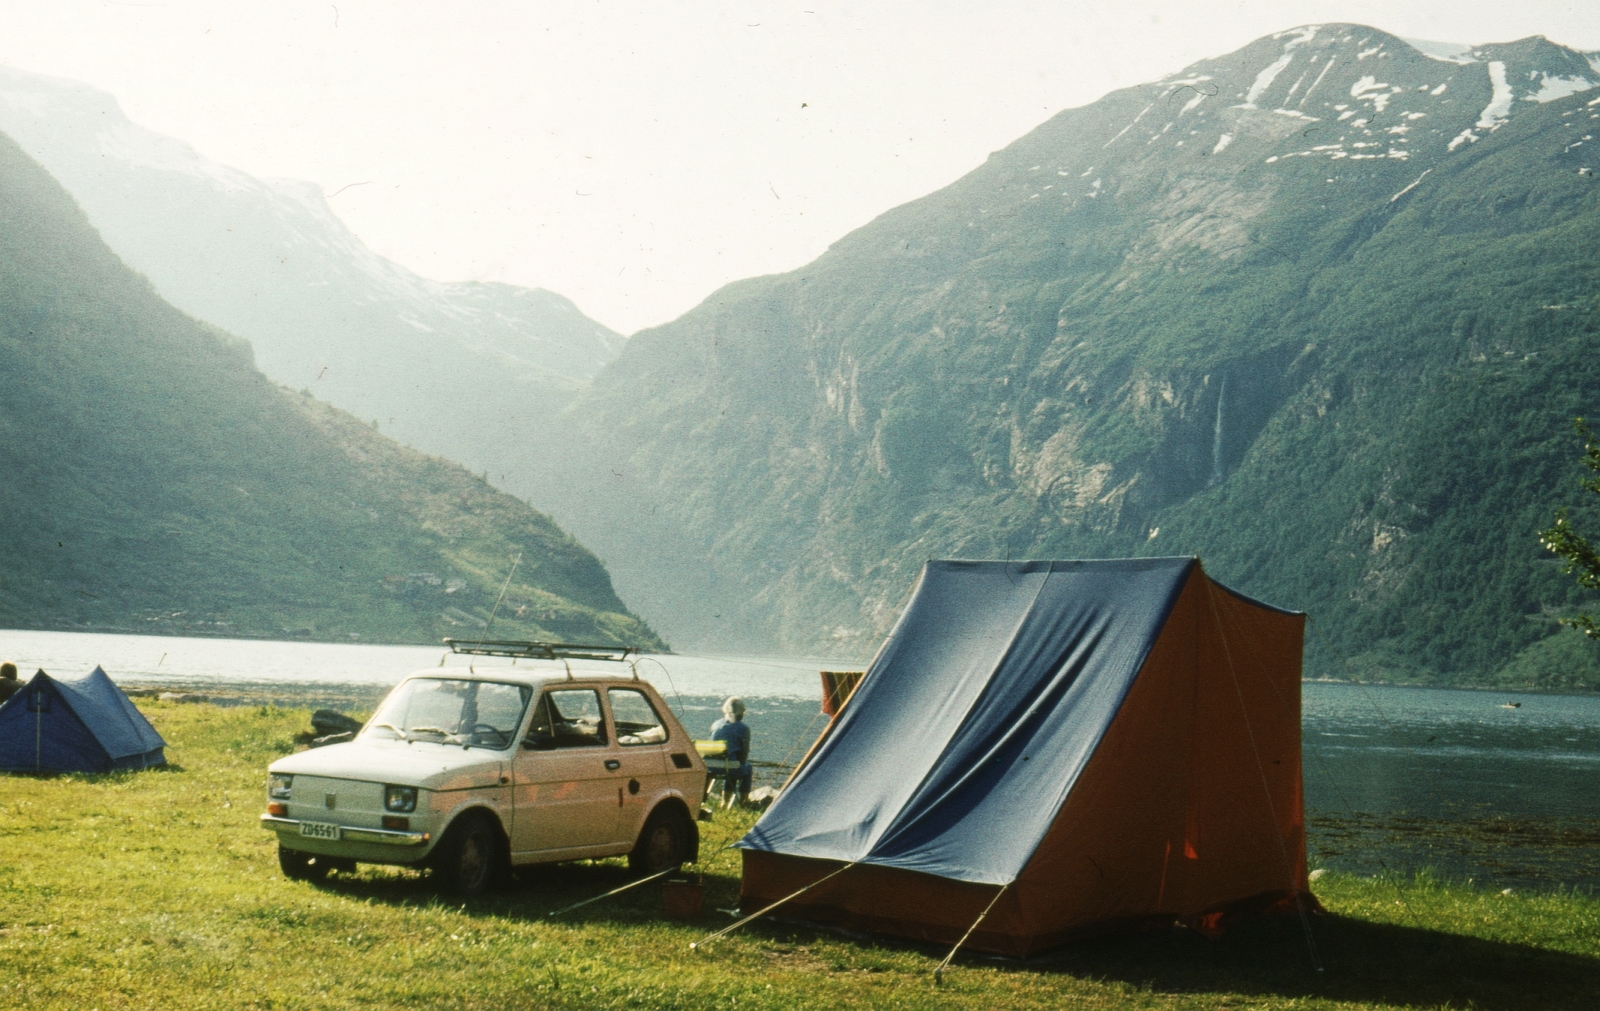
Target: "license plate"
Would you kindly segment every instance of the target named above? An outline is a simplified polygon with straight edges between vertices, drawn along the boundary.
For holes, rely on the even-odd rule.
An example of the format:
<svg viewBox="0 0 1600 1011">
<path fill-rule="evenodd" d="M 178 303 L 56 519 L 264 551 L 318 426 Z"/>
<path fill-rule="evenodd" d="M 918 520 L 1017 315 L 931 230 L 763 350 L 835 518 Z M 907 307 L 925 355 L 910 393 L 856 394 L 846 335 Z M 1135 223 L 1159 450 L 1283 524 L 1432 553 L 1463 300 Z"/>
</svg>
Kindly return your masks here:
<svg viewBox="0 0 1600 1011">
<path fill-rule="evenodd" d="M 340 837 L 340 826 L 336 824 L 301 821 L 300 826 L 300 835 L 304 837 L 338 841 Z"/>
</svg>

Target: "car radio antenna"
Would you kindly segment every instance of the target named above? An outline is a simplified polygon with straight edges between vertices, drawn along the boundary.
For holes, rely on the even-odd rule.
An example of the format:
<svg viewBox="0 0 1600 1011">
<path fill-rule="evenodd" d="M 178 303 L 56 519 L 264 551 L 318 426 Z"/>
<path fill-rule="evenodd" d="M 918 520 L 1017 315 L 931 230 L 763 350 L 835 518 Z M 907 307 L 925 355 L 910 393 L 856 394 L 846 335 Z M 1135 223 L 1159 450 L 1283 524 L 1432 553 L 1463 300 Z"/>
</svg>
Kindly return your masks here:
<svg viewBox="0 0 1600 1011">
<path fill-rule="evenodd" d="M 519 565 L 522 557 L 523 552 L 519 551 L 497 597 L 490 616 L 483 629 L 483 635 L 487 636 L 497 615 L 498 610 L 505 596 L 515 572 Z M 484 640 L 480 640 L 478 645 L 482 645 Z"/>
</svg>

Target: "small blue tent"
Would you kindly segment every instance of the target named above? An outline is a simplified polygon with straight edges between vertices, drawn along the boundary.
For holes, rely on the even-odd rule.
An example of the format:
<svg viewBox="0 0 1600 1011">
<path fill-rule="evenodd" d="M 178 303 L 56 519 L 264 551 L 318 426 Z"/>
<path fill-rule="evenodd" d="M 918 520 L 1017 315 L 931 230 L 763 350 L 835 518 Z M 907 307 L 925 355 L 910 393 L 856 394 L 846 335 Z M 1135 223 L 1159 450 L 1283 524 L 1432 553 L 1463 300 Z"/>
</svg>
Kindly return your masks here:
<svg viewBox="0 0 1600 1011">
<path fill-rule="evenodd" d="M 0 707 L 0 771 L 102 772 L 165 765 L 164 740 L 99 666 L 92 673 L 76 679 L 54 678 L 42 670 Z"/>
</svg>

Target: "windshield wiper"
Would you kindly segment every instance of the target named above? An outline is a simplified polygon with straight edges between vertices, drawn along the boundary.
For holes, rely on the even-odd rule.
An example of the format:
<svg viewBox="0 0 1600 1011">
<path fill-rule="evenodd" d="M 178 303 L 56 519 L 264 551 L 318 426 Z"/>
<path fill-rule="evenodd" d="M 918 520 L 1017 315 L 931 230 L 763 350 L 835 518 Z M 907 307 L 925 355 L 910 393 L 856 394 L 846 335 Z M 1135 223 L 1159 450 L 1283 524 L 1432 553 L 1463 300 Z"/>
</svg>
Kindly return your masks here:
<svg viewBox="0 0 1600 1011">
<path fill-rule="evenodd" d="M 388 723 L 378 723 L 372 725 L 372 729 L 389 729 L 395 733 L 399 739 L 406 741 L 410 741 L 405 731 L 395 725 Z"/>
</svg>

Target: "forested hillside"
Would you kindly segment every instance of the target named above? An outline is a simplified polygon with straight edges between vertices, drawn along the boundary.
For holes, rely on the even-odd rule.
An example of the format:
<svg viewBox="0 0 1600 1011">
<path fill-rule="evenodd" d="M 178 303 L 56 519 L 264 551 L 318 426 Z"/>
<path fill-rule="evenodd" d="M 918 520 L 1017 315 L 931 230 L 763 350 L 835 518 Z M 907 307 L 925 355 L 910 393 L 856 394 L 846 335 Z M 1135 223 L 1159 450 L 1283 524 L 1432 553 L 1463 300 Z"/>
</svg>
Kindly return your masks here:
<svg viewBox="0 0 1600 1011">
<path fill-rule="evenodd" d="M 1451 682 L 1600 683 L 1594 652 L 1555 623 L 1583 599 L 1536 540 L 1558 503 L 1579 501 L 1574 415 L 1600 410 L 1600 203 L 1596 59 L 1536 38 L 1439 60 L 1370 27 L 1331 25 L 1299 28 L 1053 118 L 947 189 L 886 213 L 798 272 L 734 283 L 677 322 L 639 334 L 567 413 L 564 449 L 530 493 L 604 557 L 632 602 L 678 643 L 865 654 L 890 625 L 921 563 L 929 557 L 1066 557 L 1199 553 L 1214 576 L 1261 598 L 1312 613 L 1312 673 Z"/>
<path fill-rule="evenodd" d="M 494 624 L 495 635 L 661 644 L 615 595 L 603 565 L 548 518 L 449 462 L 404 449 L 349 415 L 272 383 L 253 367 L 248 344 L 173 309 L 105 247 L 69 195 L 9 139 L 0 135 L 0 530 L 0 626 L 425 642 L 481 630 L 518 553 L 522 558 Z"/>
</svg>

